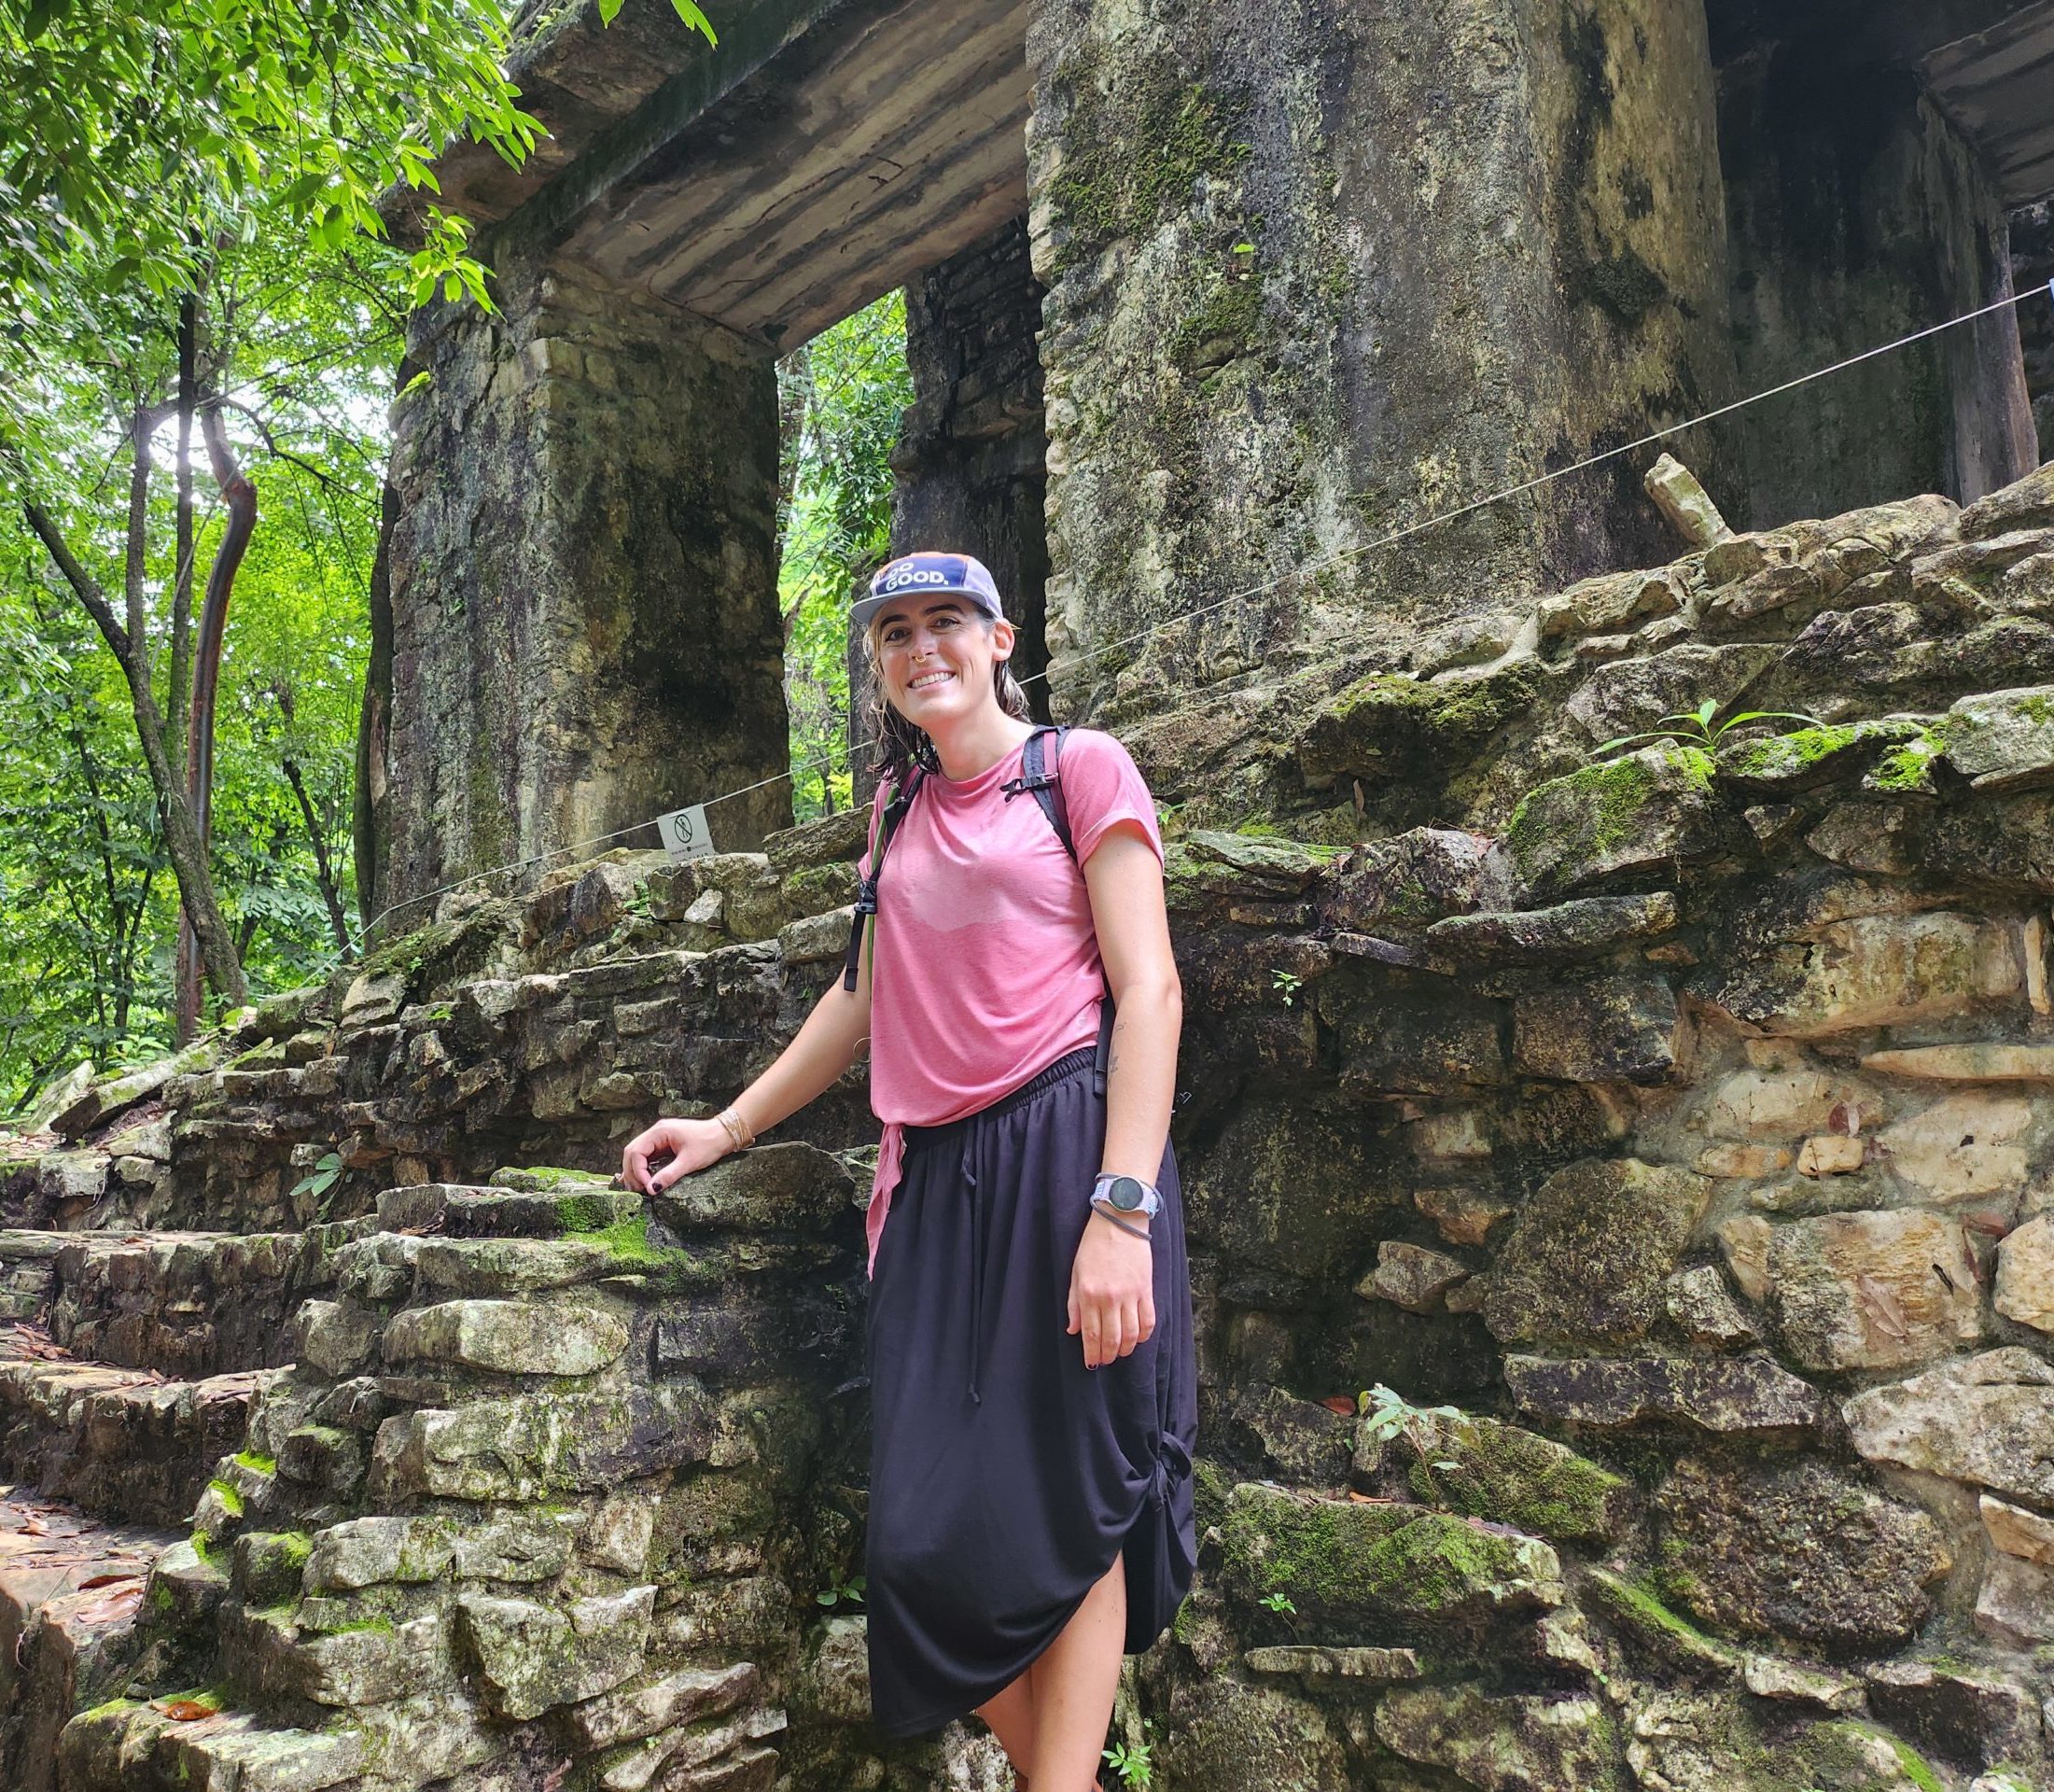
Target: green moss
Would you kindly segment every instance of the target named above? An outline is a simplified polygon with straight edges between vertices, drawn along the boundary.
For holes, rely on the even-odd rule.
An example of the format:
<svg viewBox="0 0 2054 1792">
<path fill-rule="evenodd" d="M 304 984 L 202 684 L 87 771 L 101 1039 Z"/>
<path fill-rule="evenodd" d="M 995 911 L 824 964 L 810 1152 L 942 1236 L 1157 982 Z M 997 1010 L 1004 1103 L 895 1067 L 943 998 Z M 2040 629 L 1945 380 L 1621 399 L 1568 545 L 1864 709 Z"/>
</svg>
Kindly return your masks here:
<svg viewBox="0 0 2054 1792">
<path fill-rule="evenodd" d="M 1668 285 L 1632 247 L 1627 246 L 1586 258 L 1582 272 L 1582 296 L 1601 306 L 1621 322 L 1631 326 L 1670 297 Z"/>
<path fill-rule="evenodd" d="M 226 1511 L 232 1517 L 240 1519 L 245 1515 L 245 1508 L 243 1494 L 230 1483 L 219 1478 L 213 1478 L 208 1484 L 209 1490 L 217 1494 Z"/>
<path fill-rule="evenodd" d="M 1422 1499 L 1474 1517 L 1507 1523 L 1558 1541 L 1600 1541 L 1612 1535 L 1625 1517 L 1628 1481 L 1548 1438 L 1495 1421 L 1465 1417 L 1451 1421 L 1421 1413 L 1406 1425 L 1405 1441 L 1418 1456 L 1407 1477 L 1414 1491 Z"/>
<path fill-rule="evenodd" d="M 1300 742 L 1300 760 L 1306 773 L 1319 776 L 1415 777 L 1443 782 L 1471 758 L 1482 742 L 1531 709 L 1539 686 L 1532 668 L 1521 665 L 1494 674 L 1437 682 L 1391 674 L 1374 674 L 1348 687 L 1320 707 Z"/>
<path fill-rule="evenodd" d="M 245 1449 L 236 1453 L 231 1460 L 238 1465 L 264 1475 L 276 1474 L 276 1458 Z"/>
<path fill-rule="evenodd" d="M 566 1235 L 602 1234 L 616 1224 L 616 1205 L 605 1193 L 589 1193 L 561 1195 L 555 1203 L 558 1221 Z"/>
<path fill-rule="evenodd" d="M 1263 305 L 1263 286 L 1251 270 L 1232 272 L 1214 287 L 1201 305 L 1181 325 L 1171 348 L 1177 364 L 1195 371 L 1216 369 L 1244 353 L 1254 331 Z"/>
<path fill-rule="evenodd" d="M 1787 779 L 1802 769 L 1847 749 L 1863 737 L 1857 727 L 1828 725 L 1794 731 L 1750 741 L 1731 751 L 1726 764 L 1736 776 L 1769 780 Z"/>
<path fill-rule="evenodd" d="M 1900 1769 L 1921 1792 L 1947 1792 L 1940 1777 L 1918 1752 L 1901 1739 L 1892 1735 L 1888 1739 L 1896 1756 Z"/>
<path fill-rule="evenodd" d="M 1593 1603 L 1628 1642 L 1684 1671 L 1725 1676 L 1738 1670 L 1739 1655 L 1676 1615 L 1648 1586 L 1600 1569 L 1591 1569 L 1585 1584 Z"/>
<path fill-rule="evenodd" d="M 2019 699 L 2015 707 L 2016 712 L 2036 724 L 2043 725 L 2054 721 L 2054 697 L 2035 693 Z"/>
<path fill-rule="evenodd" d="M 196 1556 L 202 1563 L 210 1566 L 217 1566 L 212 1558 L 213 1538 L 206 1531 L 197 1529 L 191 1533 L 189 1541 Z"/>
<path fill-rule="evenodd" d="M 1195 183 L 1203 175 L 1229 176 L 1249 158 L 1251 147 L 1237 138 L 1247 105 L 1246 96 L 1225 96 L 1188 79 L 1168 54 L 1137 56 L 1106 83 L 1104 51 L 1087 44 L 1065 73 L 1074 100 L 1063 133 L 1063 158 L 1050 189 L 1057 218 L 1070 232 L 1055 265 L 1095 255 L 1112 240 L 1141 234 L 1187 203 Z"/>
</svg>

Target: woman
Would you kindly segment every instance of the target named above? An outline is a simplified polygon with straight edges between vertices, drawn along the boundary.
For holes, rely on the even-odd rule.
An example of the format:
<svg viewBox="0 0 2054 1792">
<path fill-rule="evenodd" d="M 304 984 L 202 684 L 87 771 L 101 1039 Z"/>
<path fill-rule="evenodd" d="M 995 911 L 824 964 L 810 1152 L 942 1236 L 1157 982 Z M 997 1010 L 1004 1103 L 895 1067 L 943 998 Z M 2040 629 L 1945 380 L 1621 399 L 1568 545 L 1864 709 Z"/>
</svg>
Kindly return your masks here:
<svg viewBox="0 0 2054 1792">
<path fill-rule="evenodd" d="M 1188 1590 L 1195 1546 L 1189 1459 L 1196 1423 L 1191 1314 L 1176 1169 L 1167 1143 L 1181 1005 L 1165 914 L 1160 838 L 1148 791 L 1121 745 L 1103 734 L 1037 732 L 1007 662 L 1016 637 L 986 568 L 966 554 L 918 553 L 884 567 L 851 614 L 868 632 L 886 765 L 861 875 L 877 915 L 864 951 L 859 911 L 848 975 L 827 991 L 787 1050 L 715 1121 L 660 1120 L 624 1150 L 628 1186 L 656 1190 L 748 1143 L 832 1085 L 869 1041 L 873 1106 L 886 1128 L 870 1209 L 873 1450 L 865 1575 L 873 1719 L 887 1735 L 911 1735 L 976 1711 L 1035 1792 L 1092 1792 L 1123 1654 L 1149 1646 Z M 1101 1007 L 1110 995 L 1116 1018 L 1101 1043 Z M 1037 791 L 1034 761 L 1055 777 Z"/>
</svg>

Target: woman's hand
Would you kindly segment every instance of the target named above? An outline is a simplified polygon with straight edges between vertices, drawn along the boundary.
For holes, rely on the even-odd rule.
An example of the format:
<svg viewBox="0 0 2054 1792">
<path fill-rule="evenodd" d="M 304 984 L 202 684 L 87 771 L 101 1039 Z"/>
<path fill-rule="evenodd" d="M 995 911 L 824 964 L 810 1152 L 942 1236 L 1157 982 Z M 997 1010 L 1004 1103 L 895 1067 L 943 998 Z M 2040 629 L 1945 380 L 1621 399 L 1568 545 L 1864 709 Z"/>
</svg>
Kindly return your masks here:
<svg viewBox="0 0 2054 1792">
<path fill-rule="evenodd" d="M 717 1120 L 661 1119 L 628 1142 L 623 1153 L 622 1180 L 630 1190 L 645 1194 L 657 1192 L 682 1177 L 708 1167 L 734 1149 L 734 1141 Z M 669 1163 L 651 1173 L 649 1157 L 665 1153 L 671 1154 Z"/>
<path fill-rule="evenodd" d="M 1087 1223 L 1074 1261 L 1068 1303 L 1069 1334 L 1082 1333 L 1085 1366 L 1093 1369 L 1129 1354 L 1154 1331 L 1152 1246 L 1094 1215 Z"/>
</svg>

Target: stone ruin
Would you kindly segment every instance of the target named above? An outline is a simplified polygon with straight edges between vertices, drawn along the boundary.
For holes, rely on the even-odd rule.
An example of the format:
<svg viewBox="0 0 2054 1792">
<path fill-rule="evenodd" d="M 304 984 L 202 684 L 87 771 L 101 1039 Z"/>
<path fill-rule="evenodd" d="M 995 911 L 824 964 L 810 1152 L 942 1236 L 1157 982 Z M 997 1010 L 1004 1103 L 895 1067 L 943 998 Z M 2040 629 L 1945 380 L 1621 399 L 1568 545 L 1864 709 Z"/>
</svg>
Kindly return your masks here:
<svg viewBox="0 0 2054 1792">
<path fill-rule="evenodd" d="M 905 280 L 917 394 L 899 452 L 902 535 L 957 530 L 1016 581 L 1061 714 L 1118 728 L 1160 797 L 1186 1015 L 1178 1105 L 1201 1353 L 1200 1575 L 1169 1636 L 1127 1669 L 1114 1722 L 1164 1792 L 2008 1792 L 2054 1786 L 2054 476 L 2026 445 L 2047 321 L 2005 313 L 1688 453 L 1736 522 L 1675 559 L 1634 476 L 1590 475 L 1181 624 L 1171 617 L 1522 474 L 1976 302 L 2004 285 L 2005 208 L 2044 198 L 2047 112 L 2019 98 L 2054 24 L 2049 7 L 1685 7 L 1578 3 L 1206 15 L 1160 4 L 733 6 L 712 59 L 634 0 L 606 33 L 576 9 L 539 20 L 519 66 L 555 137 L 519 176 L 451 154 L 443 180 L 496 225 L 502 315 L 425 314 L 400 412 L 365 746 L 367 886 L 407 901 L 363 964 L 244 1012 L 180 1059 L 56 1091 L 0 1186 L 0 1784 L 33 1792 L 1001 1792 L 1011 1778 L 975 1725 L 889 1746 L 868 1729 L 860 1575 L 866 1443 L 859 1204 L 873 1141 L 859 1071 L 765 1143 L 646 1206 L 608 1185 L 622 1139 L 659 1112 L 708 1113 L 778 1050 L 839 967 L 861 818 L 790 827 L 775 786 L 716 816 L 718 855 L 677 863 L 644 841 L 437 892 L 464 872 L 569 845 L 778 767 L 770 354 Z M 1605 745 L 1712 704 L 1704 735 Z"/>
</svg>

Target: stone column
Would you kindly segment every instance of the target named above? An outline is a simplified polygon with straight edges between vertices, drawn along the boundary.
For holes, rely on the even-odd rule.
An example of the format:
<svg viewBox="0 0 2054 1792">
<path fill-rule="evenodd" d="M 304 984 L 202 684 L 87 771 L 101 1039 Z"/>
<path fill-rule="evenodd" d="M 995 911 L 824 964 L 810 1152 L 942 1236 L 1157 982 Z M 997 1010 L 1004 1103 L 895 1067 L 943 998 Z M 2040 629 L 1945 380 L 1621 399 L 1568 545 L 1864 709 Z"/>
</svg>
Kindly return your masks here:
<svg viewBox="0 0 2054 1792">
<path fill-rule="evenodd" d="M 1041 355 L 1049 396 L 1050 646 L 1058 658 L 1056 708 L 1115 721 L 1150 706 L 1153 689 L 1209 682 L 1282 657 L 1362 648 L 1404 623 L 1483 618 L 1596 567 L 1650 562 L 1670 553 L 1632 464 L 1575 479 L 1306 578 L 1133 648 L 1095 656 L 1094 648 L 1722 400 L 1732 385 L 1712 91 L 1701 8 L 1656 0 L 1401 0 L 1371 8 L 1288 0 L 1259 14 L 1149 0 L 1120 7 L 1047 0 L 1031 29 L 1030 216 L 1036 270 L 1049 288 Z"/>
<path fill-rule="evenodd" d="M 906 413 L 893 463 L 899 477 L 894 501 L 893 553 L 931 546 L 967 550 L 988 565 L 1020 636 L 1013 659 L 1017 675 L 1030 679 L 1046 665 L 1043 617 L 1047 551 L 1044 517 L 1046 439 L 1042 420 L 1042 381 L 1036 345 L 1043 294 L 1030 266 L 1025 220 L 1016 218 L 988 239 L 936 266 L 907 291 L 907 354 L 916 401 Z M 1046 715 L 1045 682 L 1028 684 L 1029 698 Z"/>
<path fill-rule="evenodd" d="M 426 377 L 399 401 L 391 480 L 400 502 L 389 542 L 392 635 L 386 903 L 483 868 L 568 846 L 784 771 L 789 758 L 774 542 L 777 432 L 773 362 L 767 351 L 673 306 L 554 265 L 513 273 L 501 283 L 499 315 L 437 304 L 417 317 L 408 354 Z M 713 809 L 709 824 L 721 849 L 744 848 L 790 819 L 789 790 L 782 780 Z M 612 844 L 655 846 L 653 829 Z"/>
<path fill-rule="evenodd" d="M 1788 41 L 1755 41 L 1722 53 L 1719 138 L 1726 174 L 1739 372 L 1744 389 L 1761 389 L 1996 300 L 2011 292 L 2007 218 L 1975 150 L 1919 91 L 1910 74 L 1875 66 L 1873 44 L 1818 30 Z M 2037 461 L 2016 313 L 2004 313 L 1898 351 L 1749 413 L 1733 427 L 1747 469 L 1746 497 L 1732 506 L 1736 524 L 1758 528 L 1935 490 L 1968 502 L 2025 474 Z"/>
</svg>

